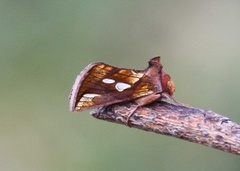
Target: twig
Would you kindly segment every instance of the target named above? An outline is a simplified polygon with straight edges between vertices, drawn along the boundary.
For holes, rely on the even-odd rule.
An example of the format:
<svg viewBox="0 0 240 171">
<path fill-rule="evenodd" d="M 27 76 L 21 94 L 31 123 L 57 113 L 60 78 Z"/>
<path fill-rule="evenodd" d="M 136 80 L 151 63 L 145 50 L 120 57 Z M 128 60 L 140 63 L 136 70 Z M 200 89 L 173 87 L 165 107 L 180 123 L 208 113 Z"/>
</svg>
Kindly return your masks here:
<svg viewBox="0 0 240 171">
<path fill-rule="evenodd" d="M 133 114 L 130 118 L 131 127 L 166 135 L 172 136 L 178 138 L 201 144 L 224 151 L 234 154 L 240 155 L 240 125 L 236 123 L 231 121 L 230 119 L 215 113 L 213 111 L 194 108 L 192 107 L 170 104 L 166 102 L 156 102 L 143 107 L 139 107 Z M 108 121 L 121 124 L 126 124 L 127 117 L 133 108 L 135 108 L 135 104 L 131 102 L 125 103 L 119 103 L 108 107 L 103 108 L 90 112 L 96 118 Z"/>
</svg>

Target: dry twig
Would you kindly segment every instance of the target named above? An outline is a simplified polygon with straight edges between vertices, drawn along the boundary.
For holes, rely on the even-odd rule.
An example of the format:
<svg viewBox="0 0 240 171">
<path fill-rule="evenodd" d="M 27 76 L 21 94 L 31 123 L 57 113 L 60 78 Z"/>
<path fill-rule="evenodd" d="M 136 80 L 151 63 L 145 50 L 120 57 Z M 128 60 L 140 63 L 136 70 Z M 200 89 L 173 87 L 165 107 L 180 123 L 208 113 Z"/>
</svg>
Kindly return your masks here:
<svg viewBox="0 0 240 171">
<path fill-rule="evenodd" d="M 213 111 L 178 105 L 171 104 L 166 102 L 155 102 L 151 104 L 146 106 L 140 107 L 136 110 L 130 118 L 131 127 L 166 135 L 172 136 L 178 138 L 201 144 L 224 151 L 234 154 L 240 155 L 240 125 L 236 123 L 231 121 L 230 119 L 215 113 Z M 127 117 L 133 108 L 135 108 L 135 104 L 131 102 L 127 102 L 123 103 L 120 103 L 107 107 L 95 110 L 91 114 L 96 118 L 104 120 L 121 124 L 126 124 Z"/>
</svg>

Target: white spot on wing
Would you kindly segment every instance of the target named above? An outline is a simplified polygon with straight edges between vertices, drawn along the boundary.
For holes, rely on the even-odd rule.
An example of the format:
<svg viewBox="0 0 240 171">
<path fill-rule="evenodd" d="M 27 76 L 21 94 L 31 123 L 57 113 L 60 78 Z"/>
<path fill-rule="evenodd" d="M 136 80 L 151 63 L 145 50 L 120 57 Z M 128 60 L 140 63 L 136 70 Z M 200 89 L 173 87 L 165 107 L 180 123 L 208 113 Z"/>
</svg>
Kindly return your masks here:
<svg viewBox="0 0 240 171">
<path fill-rule="evenodd" d="M 116 84 L 115 87 L 119 92 L 121 92 L 125 90 L 126 89 L 131 87 L 131 85 L 124 83 L 120 82 Z"/>
<path fill-rule="evenodd" d="M 94 97 L 97 97 L 102 95 L 91 93 L 87 93 L 83 95 L 80 99 L 78 103 L 78 105 L 80 105 L 81 107 L 82 103 L 83 102 L 91 102 Z"/>
<path fill-rule="evenodd" d="M 107 78 L 106 78 L 101 81 L 107 84 L 111 84 L 115 82 L 115 80 Z"/>
<path fill-rule="evenodd" d="M 83 97 L 88 98 L 93 98 L 97 96 L 101 96 L 99 94 L 95 94 L 87 93 L 88 94 L 84 94 Z"/>
</svg>

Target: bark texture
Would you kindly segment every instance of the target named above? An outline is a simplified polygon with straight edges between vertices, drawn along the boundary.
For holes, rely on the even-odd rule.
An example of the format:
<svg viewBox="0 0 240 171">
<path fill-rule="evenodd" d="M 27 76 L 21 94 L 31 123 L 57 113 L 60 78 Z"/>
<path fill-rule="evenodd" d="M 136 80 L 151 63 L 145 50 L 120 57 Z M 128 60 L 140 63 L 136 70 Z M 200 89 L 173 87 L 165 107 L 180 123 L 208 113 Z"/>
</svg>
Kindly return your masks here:
<svg viewBox="0 0 240 171">
<path fill-rule="evenodd" d="M 167 135 L 182 139 L 201 144 L 214 148 L 227 152 L 234 154 L 240 155 L 240 125 L 232 121 L 228 118 L 215 113 L 213 111 L 194 108 L 189 106 L 178 105 L 165 102 L 154 102 L 149 105 L 137 108 L 135 111 L 136 105 L 132 102 L 125 102 L 98 109 L 91 112 L 92 115 L 96 118 L 116 123 L 123 124 L 127 125 L 127 119 L 130 113 L 134 110 L 134 112 L 129 119 L 129 125 L 132 127 L 161 134 Z"/>
</svg>

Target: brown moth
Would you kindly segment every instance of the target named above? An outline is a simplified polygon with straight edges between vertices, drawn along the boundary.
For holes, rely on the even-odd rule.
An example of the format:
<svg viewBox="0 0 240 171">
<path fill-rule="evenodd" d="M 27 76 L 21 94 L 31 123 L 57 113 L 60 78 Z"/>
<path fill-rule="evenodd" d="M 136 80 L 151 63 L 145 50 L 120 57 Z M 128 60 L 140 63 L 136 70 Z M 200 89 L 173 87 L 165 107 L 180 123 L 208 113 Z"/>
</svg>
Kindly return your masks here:
<svg viewBox="0 0 240 171">
<path fill-rule="evenodd" d="M 149 65 L 146 69 L 142 70 L 128 69 L 115 67 L 101 62 L 97 63 L 92 63 L 87 66 L 77 77 L 73 86 L 69 97 L 70 101 L 70 111 L 81 111 L 90 109 L 95 108 L 104 107 L 113 104 L 121 102 L 135 100 L 138 107 L 148 104 L 161 98 L 166 98 L 171 101 L 176 102 L 172 97 L 175 90 L 175 86 L 171 78 L 163 69 L 163 67 L 160 62 L 160 57 L 158 56 L 153 58 L 149 61 Z M 130 114 L 128 118 L 132 115 Z"/>
</svg>

